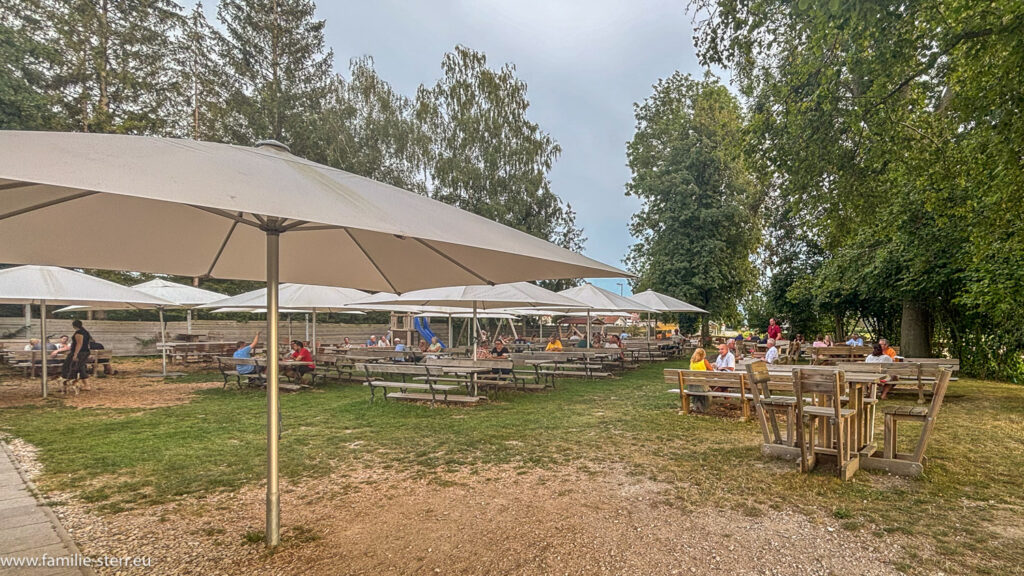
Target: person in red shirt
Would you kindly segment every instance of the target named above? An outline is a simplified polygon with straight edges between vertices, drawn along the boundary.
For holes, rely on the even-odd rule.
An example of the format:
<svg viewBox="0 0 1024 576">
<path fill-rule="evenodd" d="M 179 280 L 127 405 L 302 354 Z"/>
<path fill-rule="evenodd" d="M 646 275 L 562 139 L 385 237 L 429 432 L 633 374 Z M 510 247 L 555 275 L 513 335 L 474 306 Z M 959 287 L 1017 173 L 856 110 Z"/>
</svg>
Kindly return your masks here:
<svg viewBox="0 0 1024 576">
<path fill-rule="evenodd" d="M 781 327 L 777 324 L 775 318 L 770 318 L 767 334 L 769 338 L 778 340 L 781 335 Z"/>
<path fill-rule="evenodd" d="M 301 381 L 302 376 L 315 370 L 315 365 L 310 351 L 298 340 L 292 340 L 290 344 L 292 352 L 287 355 L 286 359 L 300 362 L 307 362 L 304 364 L 290 366 L 284 371 L 285 375 L 292 379 L 298 378 Z"/>
</svg>

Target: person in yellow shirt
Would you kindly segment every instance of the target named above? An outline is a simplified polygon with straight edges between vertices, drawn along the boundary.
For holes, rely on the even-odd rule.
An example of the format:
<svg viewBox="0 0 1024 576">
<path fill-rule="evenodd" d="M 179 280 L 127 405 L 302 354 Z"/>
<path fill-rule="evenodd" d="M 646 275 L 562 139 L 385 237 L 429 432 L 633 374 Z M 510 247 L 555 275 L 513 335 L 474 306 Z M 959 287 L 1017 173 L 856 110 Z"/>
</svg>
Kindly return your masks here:
<svg viewBox="0 0 1024 576">
<path fill-rule="evenodd" d="M 546 346 L 545 351 L 562 351 L 563 347 L 560 339 L 555 335 L 549 336 L 549 340 Z"/>
<path fill-rule="evenodd" d="M 710 363 L 706 358 L 706 351 L 702 348 L 697 348 L 691 357 L 689 369 L 697 371 L 710 371 L 713 369 Z"/>
</svg>

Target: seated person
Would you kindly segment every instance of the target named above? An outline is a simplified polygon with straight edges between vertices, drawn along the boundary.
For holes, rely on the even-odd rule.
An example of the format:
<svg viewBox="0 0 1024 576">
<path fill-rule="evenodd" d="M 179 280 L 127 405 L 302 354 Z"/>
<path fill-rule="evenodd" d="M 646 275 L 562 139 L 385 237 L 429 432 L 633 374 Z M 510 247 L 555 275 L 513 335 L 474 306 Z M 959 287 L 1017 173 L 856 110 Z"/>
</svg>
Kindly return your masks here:
<svg viewBox="0 0 1024 576">
<path fill-rule="evenodd" d="M 875 344 L 871 354 L 865 358 L 865 363 L 893 363 L 893 358 L 885 354 L 882 348 L 881 344 Z"/>
<path fill-rule="evenodd" d="M 863 346 L 864 344 L 863 338 L 860 337 L 857 333 L 853 333 L 850 338 L 846 341 L 846 345 L 851 346 Z"/>
<path fill-rule="evenodd" d="M 551 335 L 545 348 L 545 351 L 562 351 L 563 347 L 561 342 L 557 335 Z"/>
<path fill-rule="evenodd" d="M 713 367 L 706 357 L 706 349 L 698 347 L 691 357 L 689 369 L 697 371 L 712 371 Z"/>
<path fill-rule="evenodd" d="M 418 347 L 420 354 L 424 354 L 428 352 L 429 346 L 428 342 L 424 339 L 420 339 L 419 342 Z"/>
<path fill-rule="evenodd" d="M 603 348 L 621 348 L 621 342 L 618 336 L 614 335 L 609 335 L 603 345 Z"/>
<path fill-rule="evenodd" d="M 901 361 L 901 357 L 899 357 L 894 348 L 891 347 L 887 339 L 882 338 L 878 342 L 882 349 L 883 353 L 891 358 L 893 362 L 897 362 Z"/>
<path fill-rule="evenodd" d="M 51 357 L 61 353 L 65 353 L 70 350 L 70 338 L 66 335 L 62 335 L 59 339 L 56 349 L 51 353 Z"/>
<path fill-rule="evenodd" d="M 824 345 L 827 347 L 831 347 L 835 345 L 832 336 L 829 334 L 827 334 L 824 339 Z"/>
<path fill-rule="evenodd" d="M 826 347 L 827 345 L 824 340 L 821 334 L 818 334 L 815 339 L 816 340 L 812 343 L 812 347 L 816 348 L 821 347 Z"/>
<path fill-rule="evenodd" d="M 494 342 L 494 345 L 489 354 L 490 358 L 495 359 L 507 360 L 510 359 L 510 351 L 504 344 L 503 340 L 499 338 Z M 491 373 L 498 374 L 510 374 L 512 369 L 503 368 L 494 368 Z"/>
<path fill-rule="evenodd" d="M 283 373 L 291 379 L 297 379 L 301 380 L 302 376 L 315 370 L 315 365 L 310 351 L 304 346 L 302 341 L 298 340 L 291 340 L 290 345 L 292 352 L 286 356 L 286 359 L 301 362 L 306 362 L 306 364 L 292 366 L 288 366 Z"/>
<path fill-rule="evenodd" d="M 432 336 L 430 342 L 430 343 L 427 349 L 428 352 L 437 353 L 442 351 L 443 347 L 439 340 L 436 336 Z"/>
<path fill-rule="evenodd" d="M 767 342 L 768 348 L 765 355 L 765 362 L 770 365 L 776 363 L 779 356 L 779 352 L 776 346 L 776 340 L 773 338 L 769 338 Z"/>
<path fill-rule="evenodd" d="M 718 345 L 719 354 L 714 364 L 714 371 L 722 371 L 735 372 L 735 357 L 729 350 L 727 345 L 723 343 Z"/>
<path fill-rule="evenodd" d="M 731 338 L 727 340 L 726 344 L 729 350 L 733 355 L 737 359 L 742 359 L 743 355 L 742 354 L 737 347 L 736 340 Z"/>
<path fill-rule="evenodd" d="M 372 334 L 365 344 L 367 348 L 368 347 L 376 347 L 377 345 L 377 336 Z"/>
<path fill-rule="evenodd" d="M 406 350 L 406 345 L 402 342 L 401 338 L 396 337 L 394 341 L 395 345 L 395 350 L 400 352 Z"/>
<path fill-rule="evenodd" d="M 349 337 L 345 337 L 341 346 L 344 349 L 350 349 L 351 347 L 351 342 Z"/>
<path fill-rule="evenodd" d="M 237 341 L 237 349 L 233 355 L 234 358 L 243 359 L 252 359 L 252 351 L 257 345 L 259 336 L 261 332 L 258 331 L 251 344 L 247 345 L 242 341 Z M 257 375 L 261 373 L 265 370 L 265 366 L 257 366 L 254 364 L 235 364 L 235 370 L 241 375 Z"/>
<path fill-rule="evenodd" d="M 26 344 L 23 350 L 26 351 L 34 351 L 41 350 L 41 346 L 39 338 L 31 338 L 28 344 Z"/>
<path fill-rule="evenodd" d="M 376 347 L 391 347 L 391 343 L 386 336 L 382 336 L 376 340 Z"/>
</svg>

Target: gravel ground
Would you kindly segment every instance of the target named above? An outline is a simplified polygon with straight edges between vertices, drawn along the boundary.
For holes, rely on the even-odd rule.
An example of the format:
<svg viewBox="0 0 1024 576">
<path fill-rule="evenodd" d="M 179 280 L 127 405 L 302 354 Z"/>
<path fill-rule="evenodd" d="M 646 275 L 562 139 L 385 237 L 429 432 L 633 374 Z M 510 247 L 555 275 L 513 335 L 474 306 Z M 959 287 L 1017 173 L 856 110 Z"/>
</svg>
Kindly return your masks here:
<svg viewBox="0 0 1024 576">
<path fill-rule="evenodd" d="M 162 362 L 158 359 L 146 359 L 127 362 L 114 362 L 117 374 L 100 378 L 94 377 L 89 379 L 90 390 L 64 396 L 56 379 L 51 379 L 49 384 L 51 397 L 60 399 L 67 405 L 81 408 L 92 407 L 111 407 L 115 408 L 130 407 L 147 408 L 186 403 L 194 391 L 224 385 L 222 380 L 200 383 L 165 383 L 159 378 L 144 377 L 143 374 L 160 373 Z M 4 376 L 0 385 L 0 408 L 23 405 L 45 403 L 40 394 L 40 380 L 23 377 L 20 372 L 12 372 Z M 169 368 L 176 371 L 196 371 L 199 367 L 189 366 L 184 369 L 178 364 Z"/>
<path fill-rule="evenodd" d="M 409 574 L 609 574 L 632 575 L 677 574 L 803 575 L 851 574 L 868 575 L 898 574 L 891 563 L 904 556 L 902 537 L 877 538 L 866 532 L 847 532 L 829 517 L 782 511 L 767 511 L 749 515 L 710 505 L 679 505 L 670 487 L 638 478 L 614 468 L 594 474 L 567 468 L 554 470 L 493 469 L 477 475 L 439 474 L 427 478 L 360 469 L 298 484 L 282 482 L 283 544 L 275 554 L 267 554 L 260 542 L 249 543 L 262 532 L 264 492 L 259 486 L 112 515 L 97 515 L 71 494 L 50 494 L 56 512 L 85 555 L 150 556 L 154 564 L 145 574 L 345 574 L 386 575 Z M 39 472 L 32 447 L 14 439 L 10 447 L 30 472 Z M 100 570 L 99 574 L 133 573 Z"/>
</svg>

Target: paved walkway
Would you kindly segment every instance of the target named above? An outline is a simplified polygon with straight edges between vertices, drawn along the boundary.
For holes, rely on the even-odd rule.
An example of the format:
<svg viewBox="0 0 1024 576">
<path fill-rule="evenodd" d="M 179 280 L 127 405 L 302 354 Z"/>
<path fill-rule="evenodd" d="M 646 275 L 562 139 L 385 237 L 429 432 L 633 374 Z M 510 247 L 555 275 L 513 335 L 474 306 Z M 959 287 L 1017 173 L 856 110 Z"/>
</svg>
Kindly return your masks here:
<svg viewBox="0 0 1024 576">
<path fill-rule="evenodd" d="M 33 496 L 34 489 L 15 464 L 7 445 L 0 441 L 0 559 L 51 559 L 79 555 L 79 551 L 52 511 Z M 31 568 L 3 566 L 3 560 L 0 560 L 0 576 L 16 575 L 49 576 L 91 576 L 93 571 L 83 568 L 39 565 Z"/>
</svg>

